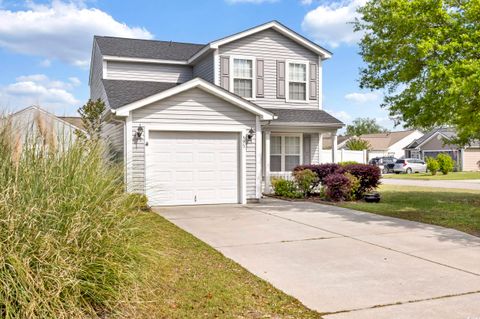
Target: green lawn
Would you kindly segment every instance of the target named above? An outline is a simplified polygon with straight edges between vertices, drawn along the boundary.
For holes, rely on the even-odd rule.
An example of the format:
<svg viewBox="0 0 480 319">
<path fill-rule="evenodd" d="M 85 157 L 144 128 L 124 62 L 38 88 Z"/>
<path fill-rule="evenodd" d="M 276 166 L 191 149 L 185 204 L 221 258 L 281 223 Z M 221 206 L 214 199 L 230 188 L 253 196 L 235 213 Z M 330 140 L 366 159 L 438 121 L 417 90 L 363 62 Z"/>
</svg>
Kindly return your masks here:
<svg viewBox="0 0 480 319">
<path fill-rule="evenodd" d="M 404 174 L 387 174 L 382 176 L 382 178 L 391 179 L 411 179 L 432 180 L 463 180 L 476 179 L 480 179 L 480 172 L 454 172 L 444 175 L 440 172 L 438 172 L 437 175 L 432 175 L 429 173 Z"/>
<path fill-rule="evenodd" d="M 380 203 L 353 202 L 346 202 L 339 204 L 340 206 L 373 213 L 388 216 L 437 225 L 457 229 L 480 237 L 480 192 L 474 191 L 455 189 L 449 189 L 387 185 L 382 185 L 379 190 L 381 194 L 382 198 Z"/>
<path fill-rule="evenodd" d="M 131 292 L 137 294 L 138 305 L 128 305 L 126 310 L 121 310 L 122 316 L 138 318 L 321 318 L 318 313 L 308 309 L 295 299 L 278 290 L 266 282 L 253 275 L 231 260 L 225 257 L 209 246 L 154 213 L 145 213 L 138 216 L 138 226 L 148 228 L 138 240 L 149 245 L 151 250 L 146 259 L 144 266 L 139 271 L 145 280 Z"/>
</svg>

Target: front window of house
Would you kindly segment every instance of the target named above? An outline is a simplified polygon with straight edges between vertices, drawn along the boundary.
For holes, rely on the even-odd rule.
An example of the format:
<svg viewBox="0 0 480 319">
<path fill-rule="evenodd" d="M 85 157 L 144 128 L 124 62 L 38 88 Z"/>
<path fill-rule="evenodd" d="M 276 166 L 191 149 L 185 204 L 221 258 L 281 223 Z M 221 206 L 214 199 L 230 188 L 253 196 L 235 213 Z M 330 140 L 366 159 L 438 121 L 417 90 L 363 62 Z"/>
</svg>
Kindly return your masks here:
<svg viewBox="0 0 480 319">
<path fill-rule="evenodd" d="M 233 61 L 233 85 L 234 93 L 242 97 L 247 98 L 253 98 L 253 60 L 249 59 L 241 59 L 235 58 Z"/>
<path fill-rule="evenodd" d="M 288 68 L 288 96 L 289 100 L 298 101 L 305 101 L 307 97 L 307 63 L 289 63 Z"/>
<path fill-rule="evenodd" d="M 288 171 L 292 171 L 296 166 L 300 165 L 301 161 L 301 136 L 285 136 L 275 135 L 270 137 L 270 171 L 275 172 Z"/>
</svg>

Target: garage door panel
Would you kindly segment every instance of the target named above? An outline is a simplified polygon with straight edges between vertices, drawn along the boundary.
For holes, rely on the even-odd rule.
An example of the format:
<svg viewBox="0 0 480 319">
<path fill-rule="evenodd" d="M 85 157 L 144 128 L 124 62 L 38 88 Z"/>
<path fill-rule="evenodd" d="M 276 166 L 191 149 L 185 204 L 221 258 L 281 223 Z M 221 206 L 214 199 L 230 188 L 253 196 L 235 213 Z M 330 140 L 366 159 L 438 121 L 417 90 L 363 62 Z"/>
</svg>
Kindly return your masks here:
<svg viewBox="0 0 480 319">
<path fill-rule="evenodd" d="M 146 177 L 147 195 L 152 205 L 179 205 L 225 203 L 235 203 L 239 202 L 238 189 L 238 165 L 239 161 L 238 150 L 238 143 L 239 139 L 237 133 L 174 132 L 150 132 L 150 137 L 146 160 L 147 164 Z"/>
</svg>

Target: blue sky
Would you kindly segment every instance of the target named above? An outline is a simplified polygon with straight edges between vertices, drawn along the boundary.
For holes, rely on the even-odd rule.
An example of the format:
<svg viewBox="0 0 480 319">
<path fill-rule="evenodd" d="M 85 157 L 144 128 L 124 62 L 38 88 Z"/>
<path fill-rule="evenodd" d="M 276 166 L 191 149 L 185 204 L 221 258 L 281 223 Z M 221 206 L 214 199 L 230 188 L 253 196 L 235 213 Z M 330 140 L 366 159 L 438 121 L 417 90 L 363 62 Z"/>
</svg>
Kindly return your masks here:
<svg viewBox="0 0 480 319">
<path fill-rule="evenodd" d="M 42 1 L 38 0 L 26 1 L 0 0 L 0 107 L 12 111 L 33 104 L 38 104 L 58 114 L 71 114 L 89 98 L 88 79 L 88 67 L 93 34 L 118 36 L 200 43 L 204 43 L 271 20 L 277 20 L 333 52 L 333 58 L 324 63 L 324 105 L 325 109 L 347 123 L 358 117 L 374 117 L 383 126 L 392 128 L 392 122 L 388 119 L 387 112 L 379 107 L 382 93 L 359 90 L 358 73 L 362 63 L 357 44 L 360 35 L 354 33 L 349 22 L 355 18 L 355 8 L 363 4 L 365 0 L 324 1 L 312 0 L 216 0 L 188 1 L 184 0 L 170 1 L 141 0 L 131 1 L 106 0 Z"/>
</svg>

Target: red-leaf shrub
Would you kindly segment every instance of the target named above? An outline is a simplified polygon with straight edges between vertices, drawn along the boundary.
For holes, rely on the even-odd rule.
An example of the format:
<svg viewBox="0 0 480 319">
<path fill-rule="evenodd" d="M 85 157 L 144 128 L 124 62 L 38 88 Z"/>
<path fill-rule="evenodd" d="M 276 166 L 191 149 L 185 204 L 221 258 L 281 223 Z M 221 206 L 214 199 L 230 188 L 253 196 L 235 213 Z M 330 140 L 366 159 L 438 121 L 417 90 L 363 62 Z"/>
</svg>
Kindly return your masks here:
<svg viewBox="0 0 480 319">
<path fill-rule="evenodd" d="M 344 169 L 349 173 L 356 177 L 360 181 L 360 186 L 356 192 L 356 198 L 358 199 L 362 198 L 365 193 L 372 190 L 376 188 L 380 185 L 381 172 L 379 168 L 375 165 L 363 164 L 353 164 L 344 166 Z"/>
<path fill-rule="evenodd" d="M 325 177 L 322 184 L 325 186 L 325 194 L 329 200 L 338 201 L 344 200 L 348 198 L 351 191 L 351 181 L 348 177 L 343 174 L 339 173 L 335 173 L 329 175 Z"/>
<path fill-rule="evenodd" d="M 333 163 L 328 163 L 330 164 L 322 164 L 302 165 L 295 167 L 294 172 L 295 174 L 295 172 L 307 169 L 312 171 L 313 172 L 318 176 L 318 180 L 315 183 L 312 188 L 313 188 L 317 187 L 321 182 L 321 184 L 325 183 L 323 181 L 326 176 L 336 173 L 340 173 L 341 174 L 345 172 L 344 168 L 337 164 Z"/>
</svg>

